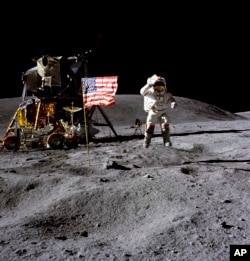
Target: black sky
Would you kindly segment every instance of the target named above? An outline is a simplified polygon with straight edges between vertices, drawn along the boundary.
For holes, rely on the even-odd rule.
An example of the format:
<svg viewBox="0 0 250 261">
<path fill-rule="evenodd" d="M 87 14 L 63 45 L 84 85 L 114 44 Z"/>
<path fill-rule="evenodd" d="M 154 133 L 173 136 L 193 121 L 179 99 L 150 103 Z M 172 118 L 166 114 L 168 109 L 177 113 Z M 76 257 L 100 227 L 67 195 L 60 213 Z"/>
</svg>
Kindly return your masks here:
<svg viewBox="0 0 250 261">
<path fill-rule="evenodd" d="M 20 17 L 11 22 L 14 17 L 11 12 L 8 19 L 2 22 L 2 26 L 9 25 L 3 31 L 3 39 L 2 47 L 5 64 L 2 77 L 5 94 L 1 92 L 1 97 L 10 97 L 22 95 L 21 73 L 34 66 L 31 58 L 38 57 L 44 50 L 53 55 L 69 56 L 89 50 L 93 51 L 89 57 L 89 72 L 90 76 L 113 75 L 119 75 L 119 81 L 118 94 L 139 94 L 140 89 L 148 77 L 155 73 L 165 77 L 167 81 L 169 90 L 175 95 L 196 99 L 216 105 L 222 108 L 233 112 L 250 110 L 250 105 L 247 94 L 249 86 L 247 66 L 249 54 L 248 25 L 249 19 L 244 6 L 214 5 L 181 5 L 173 7 L 160 5 L 152 5 L 147 7 L 135 7 L 131 5 L 108 6 L 103 3 L 90 6 L 80 5 L 72 5 L 53 7 L 21 7 Z"/>
</svg>

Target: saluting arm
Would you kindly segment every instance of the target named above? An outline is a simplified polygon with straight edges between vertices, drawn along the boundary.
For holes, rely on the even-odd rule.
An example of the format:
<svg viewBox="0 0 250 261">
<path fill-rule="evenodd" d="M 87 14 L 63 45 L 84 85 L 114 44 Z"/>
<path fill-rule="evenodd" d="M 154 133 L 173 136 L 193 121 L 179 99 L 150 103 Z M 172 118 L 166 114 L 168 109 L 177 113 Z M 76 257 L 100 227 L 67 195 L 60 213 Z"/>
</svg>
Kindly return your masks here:
<svg viewBox="0 0 250 261">
<path fill-rule="evenodd" d="M 146 96 L 149 90 L 152 86 L 148 84 L 145 85 L 141 88 L 140 93 L 141 95 Z"/>
</svg>

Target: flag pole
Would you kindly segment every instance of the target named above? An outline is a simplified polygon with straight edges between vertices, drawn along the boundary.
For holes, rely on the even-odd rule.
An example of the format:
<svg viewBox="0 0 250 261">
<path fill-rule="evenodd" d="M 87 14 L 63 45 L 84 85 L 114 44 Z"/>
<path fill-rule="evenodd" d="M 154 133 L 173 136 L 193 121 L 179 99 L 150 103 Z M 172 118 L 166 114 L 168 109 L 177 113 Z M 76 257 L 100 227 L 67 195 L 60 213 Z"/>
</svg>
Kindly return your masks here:
<svg viewBox="0 0 250 261">
<path fill-rule="evenodd" d="M 85 132 L 86 142 L 88 158 L 88 163 L 90 167 L 90 156 L 89 149 L 88 132 L 87 119 L 86 114 L 86 110 L 84 102 L 84 100 L 82 97 L 83 101 L 83 104 L 84 118 Z M 84 63 L 84 73 L 85 77 L 87 77 L 88 71 L 87 64 L 87 60 L 85 56 Z M 82 82 L 82 91 L 84 95 L 85 90 L 85 86 Z"/>
<path fill-rule="evenodd" d="M 89 148 L 88 133 L 87 121 L 86 116 L 86 111 L 85 106 L 83 101 L 84 113 L 84 117 L 85 129 L 86 143 L 87 149 L 88 159 L 89 167 L 90 165 L 90 157 Z"/>
</svg>

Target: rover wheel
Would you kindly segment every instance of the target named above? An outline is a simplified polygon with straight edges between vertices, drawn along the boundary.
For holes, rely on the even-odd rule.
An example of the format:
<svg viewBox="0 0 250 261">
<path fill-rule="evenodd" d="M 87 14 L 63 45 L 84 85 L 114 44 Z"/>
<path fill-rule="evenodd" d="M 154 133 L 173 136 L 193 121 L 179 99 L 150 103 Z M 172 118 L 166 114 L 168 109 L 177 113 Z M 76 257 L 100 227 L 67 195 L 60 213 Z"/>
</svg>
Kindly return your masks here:
<svg viewBox="0 0 250 261">
<path fill-rule="evenodd" d="M 3 144 L 6 149 L 11 150 L 15 150 L 19 148 L 19 140 L 17 136 L 10 136 L 6 137 L 3 141 Z"/>
<path fill-rule="evenodd" d="M 47 143 L 49 146 L 49 148 L 54 149 L 62 149 L 64 144 L 64 136 L 60 134 L 54 133 L 55 134 L 51 134 L 48 138 Z"/>
</svg>

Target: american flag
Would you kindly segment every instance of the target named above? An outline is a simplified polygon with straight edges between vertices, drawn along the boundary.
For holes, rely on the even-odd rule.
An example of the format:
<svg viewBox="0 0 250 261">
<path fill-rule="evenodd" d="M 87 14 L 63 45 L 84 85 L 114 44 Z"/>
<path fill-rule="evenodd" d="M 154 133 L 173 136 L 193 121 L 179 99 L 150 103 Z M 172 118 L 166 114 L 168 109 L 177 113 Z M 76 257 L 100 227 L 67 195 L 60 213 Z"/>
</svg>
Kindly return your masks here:
<svg viewBox="0 0 250 261">
<path fill-rule="evenodd" d="M 110 106 L 115 104 L 115 100 L 114 97 L 118 87 L 118 76 L 106 76 L 102 77 L 91 77 L 81 78 L 82 91 L 83 95 L 83 100 L 84 106 L 85 108 L 96 105 L 105 106 Z"/>
</svg>

